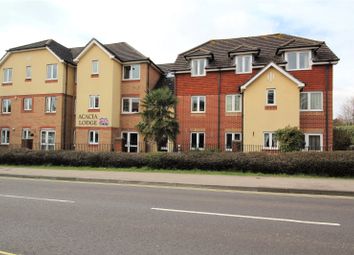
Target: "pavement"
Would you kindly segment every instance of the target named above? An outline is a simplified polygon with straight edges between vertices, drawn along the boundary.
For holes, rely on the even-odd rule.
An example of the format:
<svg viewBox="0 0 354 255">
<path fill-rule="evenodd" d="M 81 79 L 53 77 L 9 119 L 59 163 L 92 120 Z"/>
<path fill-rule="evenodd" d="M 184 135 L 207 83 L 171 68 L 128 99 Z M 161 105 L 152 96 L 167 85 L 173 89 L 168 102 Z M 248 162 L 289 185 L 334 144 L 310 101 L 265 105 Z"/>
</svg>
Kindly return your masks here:
<svg viewBox="0 0 354 255">
<path fill-rule="evenodd" d="M 328 178 L 311 178 L 289 177 L 244 176 L 222 175 L 194 174 L 183 174 L 143 172 L 123 172 L 101 171 L 66 170 L 42 169 L 20 167 L 0 167 L 0 176 L 7 177 L 46 179 L 92 182 L 114 183 L 144 185 L 153 185 L 212 189 L 266 192 L 328 195 L 345 196 L 350 196 L 354 197 L 354 179 Z"/>
</svg>

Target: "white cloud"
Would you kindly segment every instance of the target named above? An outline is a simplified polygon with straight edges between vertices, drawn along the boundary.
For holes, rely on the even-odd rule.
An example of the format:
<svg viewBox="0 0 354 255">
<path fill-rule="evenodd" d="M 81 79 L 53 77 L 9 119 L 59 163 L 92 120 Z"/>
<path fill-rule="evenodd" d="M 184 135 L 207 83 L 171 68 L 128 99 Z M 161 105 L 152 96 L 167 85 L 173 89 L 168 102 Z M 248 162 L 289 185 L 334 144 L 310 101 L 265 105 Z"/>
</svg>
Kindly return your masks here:
<svg viewBox="0 0 354 255">
<path fill-rule="evenodd" d="M 1 4 L 2 14 L 0 18 L 0 52 L 9 48 L 45 39 L 52 38 L 69 47 L 85 45 L 93 36 L 104 43 L 126 41 L 144 54 L 152 58 L 156 63 L 173 62 L 178 54 L 210 39 L 234 37 L 281 32 L 325 41 L 341 59 L 340 63 L 334 69 L 334 110 L 337 114 L 341 104 L 347 96 L 354 95 L 354 84 L 352 76 L 352 71 L 354 64 L 354 30 L 352 24 L 354 24 L 354 1 L 295 0 L 291 1 L 271 0 L 266 1 L 258 0 L 239 1 L 231 0 L 191 0 L 169 1 L 158 0 L 112 1 L 104 0 L 98 1 L 70 0 L 3 0 Z"/>
</svg>

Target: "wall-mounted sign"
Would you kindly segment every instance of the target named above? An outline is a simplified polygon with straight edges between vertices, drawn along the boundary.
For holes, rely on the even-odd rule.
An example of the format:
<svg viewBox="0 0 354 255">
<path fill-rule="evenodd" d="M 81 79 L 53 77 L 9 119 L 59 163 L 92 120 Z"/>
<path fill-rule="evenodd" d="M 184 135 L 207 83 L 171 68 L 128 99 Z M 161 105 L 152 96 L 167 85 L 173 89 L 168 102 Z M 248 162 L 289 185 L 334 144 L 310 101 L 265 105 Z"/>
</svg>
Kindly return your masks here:
<svg viewBox="0 0 354 255">
<path fill-rule="evenodd" d="M 100 117 L 100 118 L 96 115 L 98 114 L 79 114 L 78 117 L 78 125 L 81 126 L 107 126 L 109 125 L 109 121 L 108 118 Z"/>
<path fill-rule="evenodd" d="M 100 118 L 99 121 L 99 125 L 104 126 L 108 126 L 109 125 L 109 121 L 108 118 Z"/>
</svg>

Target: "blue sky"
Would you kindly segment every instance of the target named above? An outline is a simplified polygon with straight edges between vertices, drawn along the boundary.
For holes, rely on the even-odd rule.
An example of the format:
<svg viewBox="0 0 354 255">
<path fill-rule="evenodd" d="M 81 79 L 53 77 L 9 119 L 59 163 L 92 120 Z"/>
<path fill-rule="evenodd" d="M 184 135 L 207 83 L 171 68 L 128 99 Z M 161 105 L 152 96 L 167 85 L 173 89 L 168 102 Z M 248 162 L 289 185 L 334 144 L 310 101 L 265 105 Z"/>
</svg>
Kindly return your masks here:
<svg viewBox="0 0 354 255">
<path fill-rule="evenodd" d="M 46 39 L 53 38 L 67 47 L 84 46 L 93 36 L 103 43 L 126 41 L 157 63 L 173 62 L 178 54 L 210 39 L 235 37 L 266 34 L 279 32 L 301 36 L 323 41 L 334 51 L 341 60 L 334 68 L 334 114 L 340 113 L 341 103 L 354 94 L 354 81 L 352 74 L 354 67 L 354 1 L 348 0 L 325 1 L 321 0 L 287 0 L 249 0 L 245 1 L 229 0 L 181 0 L 177 1 L 161 0 L 108 1 L 104 0 L 97 1 L 67 0 L 0 0 L 1 11 L 0 20 L 0 54 L 4 54 L 6 49 L 24 44 Z"/>
</svg>

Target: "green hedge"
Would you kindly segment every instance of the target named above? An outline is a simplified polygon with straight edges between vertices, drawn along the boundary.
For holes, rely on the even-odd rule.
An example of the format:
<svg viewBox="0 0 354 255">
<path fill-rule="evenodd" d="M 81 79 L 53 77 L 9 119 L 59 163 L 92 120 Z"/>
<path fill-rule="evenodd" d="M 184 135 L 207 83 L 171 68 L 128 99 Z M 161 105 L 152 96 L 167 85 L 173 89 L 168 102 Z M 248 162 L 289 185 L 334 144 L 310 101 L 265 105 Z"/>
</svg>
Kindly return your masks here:
<svg viewBox="0 0 354 255">
<path fill-rule="evenodd" d="M 227 153 L 205 152 L 177 153 L 135 154 L 100 152 L 101 153 L 66 151 L 35 151 L 22 149 L 20 150 L 6 150 L 0 151 L 0 164 L 21 165 L 44 165 L 67 166 L 111 167 L 121 168 L 132 167 L 149 167 L 157 169 L 181 169 L 186 170 L 193 169 L 197 169 L 219 171 L 232 171 L 255 172 L 277 174 L 302 174 L 339 177 L 349 176 L 354 177 L 354 151 L 318 152 L 295 152 L 274 154 L 260 153 Z"/>
</svg>

